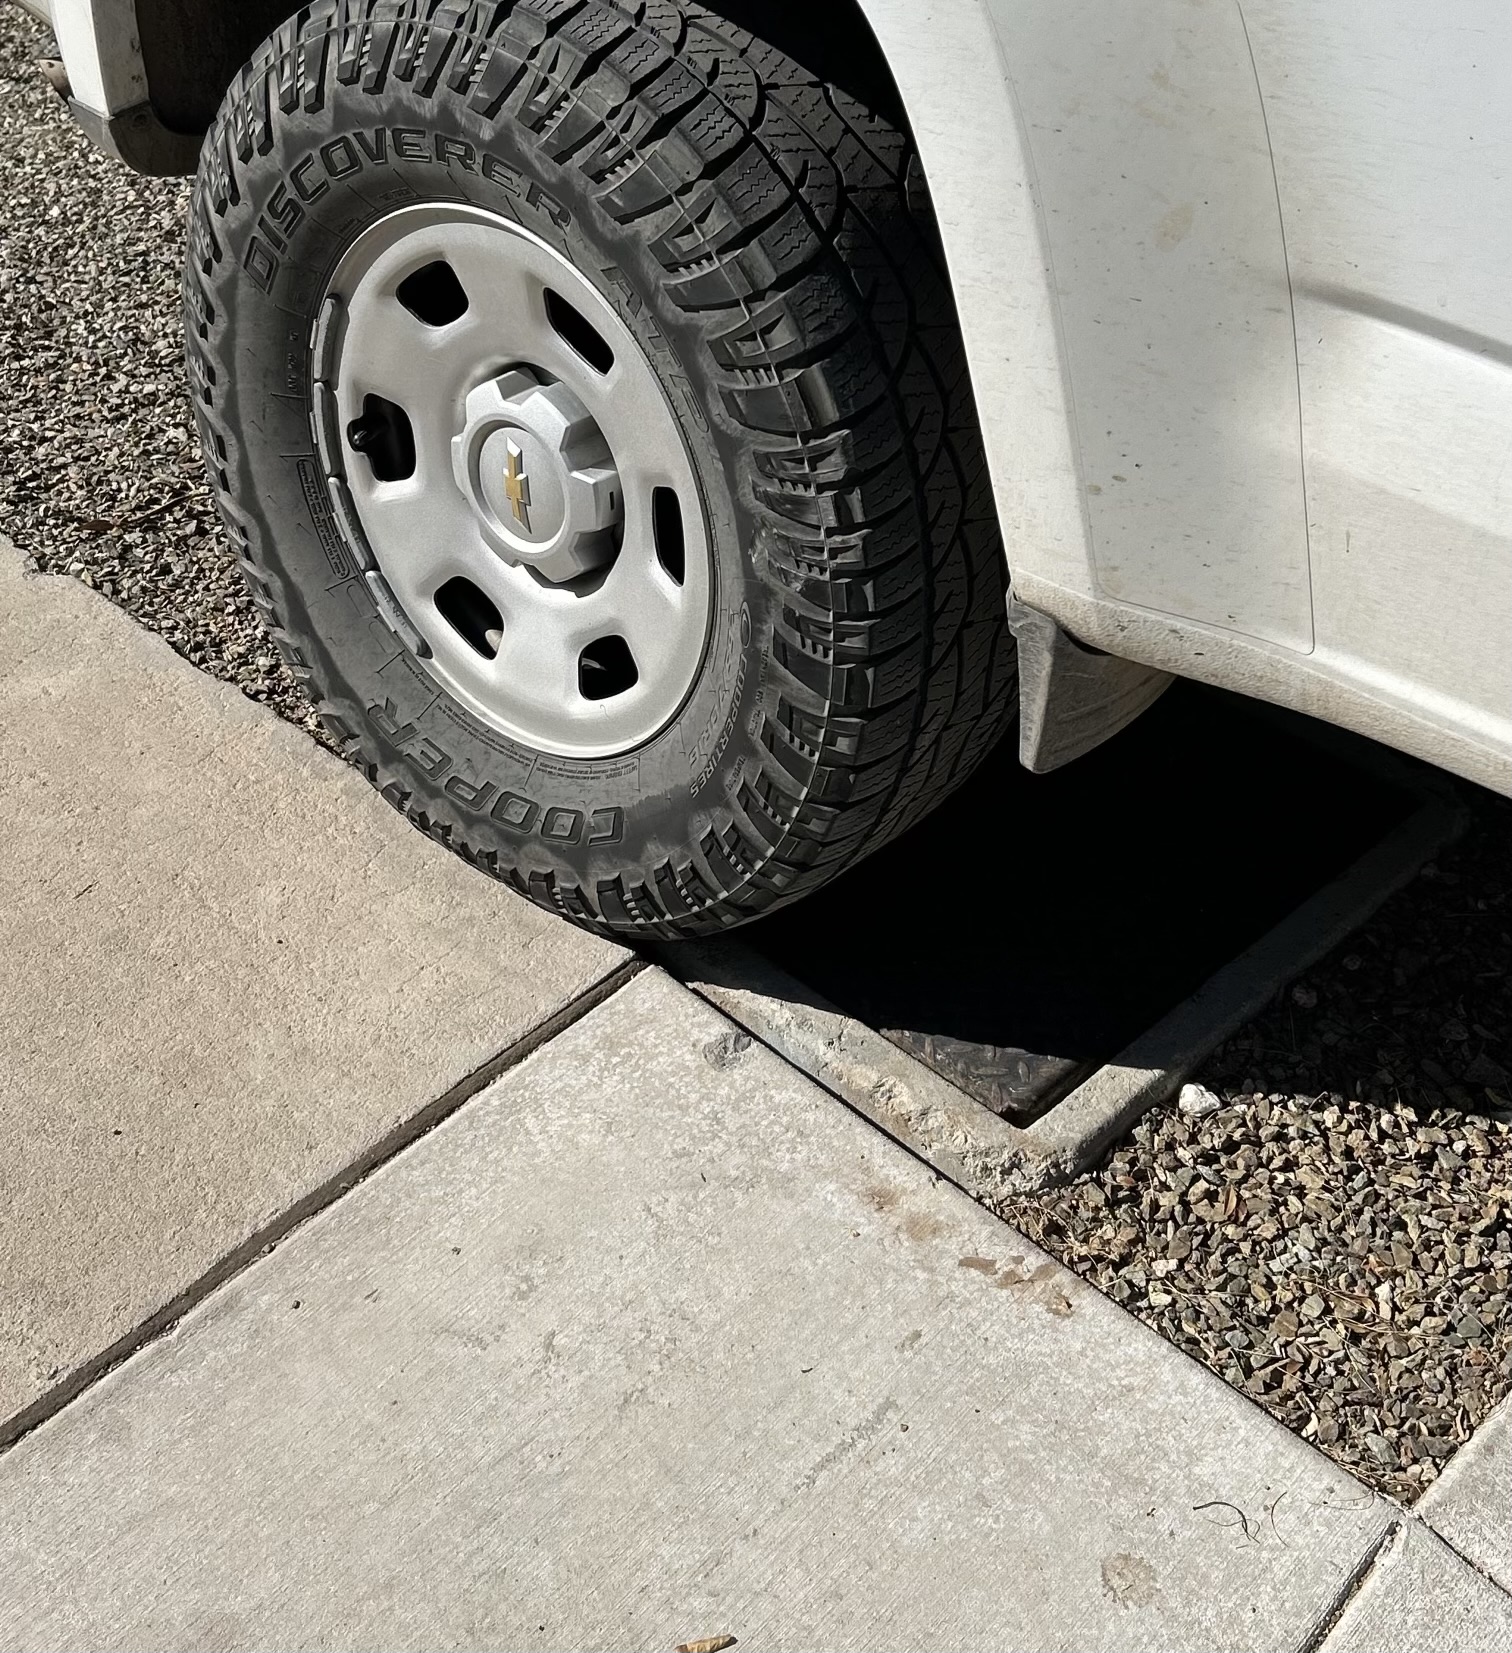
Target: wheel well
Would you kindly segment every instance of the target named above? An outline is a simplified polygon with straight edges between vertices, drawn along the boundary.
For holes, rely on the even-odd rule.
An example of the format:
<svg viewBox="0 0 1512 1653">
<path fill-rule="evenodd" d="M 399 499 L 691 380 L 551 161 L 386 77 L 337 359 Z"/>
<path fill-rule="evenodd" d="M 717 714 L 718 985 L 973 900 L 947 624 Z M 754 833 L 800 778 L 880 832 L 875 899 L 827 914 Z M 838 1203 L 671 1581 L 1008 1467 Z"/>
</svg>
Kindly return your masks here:
<svg viewBox="0 0 1512 1653">
<path fill-rule="evenodd" d="M 152 110 L 162 125 L 175 132 L 202 135 L 212 122 L 225 89 L 262 40 L 297 9 L 284 0 L 178 0 L 136 0 L 137 30 Z"/>
<path fill-rule="evenodd" d="M 174 132 L 199 135 L 208 129 L 226 87 L 263 38 L 298 9 L 283 0 L 136 0 L 138 33 L 152 108 L 161 123 Z M 835 84 L 877 112 L 901 123 L 901 105 L 888 65 L 857 0 L 701 0 L 709 10 L 767 40 L 816 76 Z"/>
</svg>

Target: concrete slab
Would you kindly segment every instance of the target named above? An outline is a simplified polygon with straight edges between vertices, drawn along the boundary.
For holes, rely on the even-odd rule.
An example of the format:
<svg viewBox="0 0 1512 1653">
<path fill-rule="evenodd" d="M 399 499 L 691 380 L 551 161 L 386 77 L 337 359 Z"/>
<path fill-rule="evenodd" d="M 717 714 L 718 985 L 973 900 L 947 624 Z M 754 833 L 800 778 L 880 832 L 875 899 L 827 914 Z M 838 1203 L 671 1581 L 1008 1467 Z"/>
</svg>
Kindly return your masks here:
<svg viewBox="0 0 1512 1653">
<path fill-rule="evenodd" d="M 1266 1649 L 1307 1645 L 1387 1530 L 1387 1506 L 665 977 L 648 971 L 476 1097 L 0 1459 L 0 1648 L 665 1648 L 691 1638 L 737 1635 L 741 1653 L 773 1648 Z"/>
<path fill-rule="evenodd" d="M 1512 1598 L 1471 1568 L 1420 1522 L 1409 1520 L 1392 1536 L 1332 1632 L 1323 1641 L 1321 1653 L 1496 1653 L 1512 1646 Z"/>
<path fill-rule="evenodd" d="M 8 1147 L 0 1159 L 0 1441 L 53 1400 L 106 1350 L 267 1224 L 615 968 L 626 955 L 541 913 L 415 834 L 355 773 L 268 712 L 198 672 L 114 607 L 72 580 L 25 575 L 14 547 L 0 545 L 0 958 L 0 1023 L 5 1029 L 0 1115 Z"/>
<path fill-rule="evenodd" d="M 1477 1429 L 1468 1443 L 1456 1453 L 1444 1471 L 1416 1507 L 1416 1513 L 1476 1567 L 1512 1592 L 1512 1401 L 1506 1399 Z"/>
</svg>

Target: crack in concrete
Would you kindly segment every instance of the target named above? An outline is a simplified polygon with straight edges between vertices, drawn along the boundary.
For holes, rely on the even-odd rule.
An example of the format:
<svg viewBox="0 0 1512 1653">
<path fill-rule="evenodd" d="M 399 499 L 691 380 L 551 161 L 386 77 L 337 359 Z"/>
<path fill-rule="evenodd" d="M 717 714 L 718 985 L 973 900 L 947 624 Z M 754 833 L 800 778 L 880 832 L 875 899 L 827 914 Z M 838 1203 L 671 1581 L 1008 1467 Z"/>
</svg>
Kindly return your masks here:
<svg viewBox="0 0 1512 1653">
<path fill-rule="evenodd" d="M 260 1226 L 175 1295 L 115 1341 L 59 1379 L 50 1389 L 0 1424 L 0 1458 L 20 1440 L 53 1417 L 118 1366 L 173 1329 L 187 1313 L 310 1220 L 319 1215 L 405 1149 L 437 1127 L 491 1083 L 587 1015 L 648 967 L 645 960 L 630 958 L 392 1129 L 320 1184 Z"/>
</svg>

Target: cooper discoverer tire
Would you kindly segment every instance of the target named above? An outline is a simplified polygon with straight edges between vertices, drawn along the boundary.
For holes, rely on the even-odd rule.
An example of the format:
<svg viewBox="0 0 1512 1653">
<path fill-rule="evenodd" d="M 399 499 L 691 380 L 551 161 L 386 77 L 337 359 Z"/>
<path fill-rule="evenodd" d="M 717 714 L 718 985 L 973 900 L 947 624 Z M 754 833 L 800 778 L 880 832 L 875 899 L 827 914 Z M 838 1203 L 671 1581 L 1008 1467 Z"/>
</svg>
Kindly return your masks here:
<svg viewBox="0 0 1512 1653">
<path fill-rule="evenodd" d="M 265 622 L 335 739 L 414 825 L 545 906 L 604 932 L 675 938 L 729 927 L 807 892 L 911 824 L 970 774 L 1014 710 L 1015 676 L 999 538 L 953 309 L 910 140 L 765 44 L 689 2 L 331 0 L 300 9 L 238 75 L 206 140 L 192 202 L 184 292 L 189 366 L 202 439 L 220 509 Z M 506 266 L 547 296 L 525 349 L 502 293 Z M 554 673 L 577 660 L 575 687 L 556 697 Z M 462 539 L 472 562 L 440 584 Z M 511 675 L 512 650 L 545 666 Z"/>
</svg>

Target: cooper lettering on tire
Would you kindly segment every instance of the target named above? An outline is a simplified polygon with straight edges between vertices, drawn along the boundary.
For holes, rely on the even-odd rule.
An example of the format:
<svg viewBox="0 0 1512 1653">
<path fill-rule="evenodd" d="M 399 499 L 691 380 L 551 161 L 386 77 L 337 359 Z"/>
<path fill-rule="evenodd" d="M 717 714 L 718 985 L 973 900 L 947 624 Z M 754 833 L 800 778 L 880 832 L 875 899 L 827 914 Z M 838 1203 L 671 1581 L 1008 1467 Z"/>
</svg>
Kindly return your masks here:
<svg viewBox="0 0 1512 1653">
<path fill-rule="evenodd" d="M 1004 569 L 950 296 L 908 135 L 692 2 L 633 9 L 599 0 L 440 5 L 436 0 L 324 0 L 284 24 L 233 82 L 201 155 L 184 281 L 188 354 L 200 429 L 219 502 L 264 618 L 337 739 L 414 824 L 529 897 L 601 932 L 674 938 L 722 929 L 804 894 L 914 821 L 970 773 L 1012 715 L 1015 676 L 1004 616 Z"/>
</svg>

